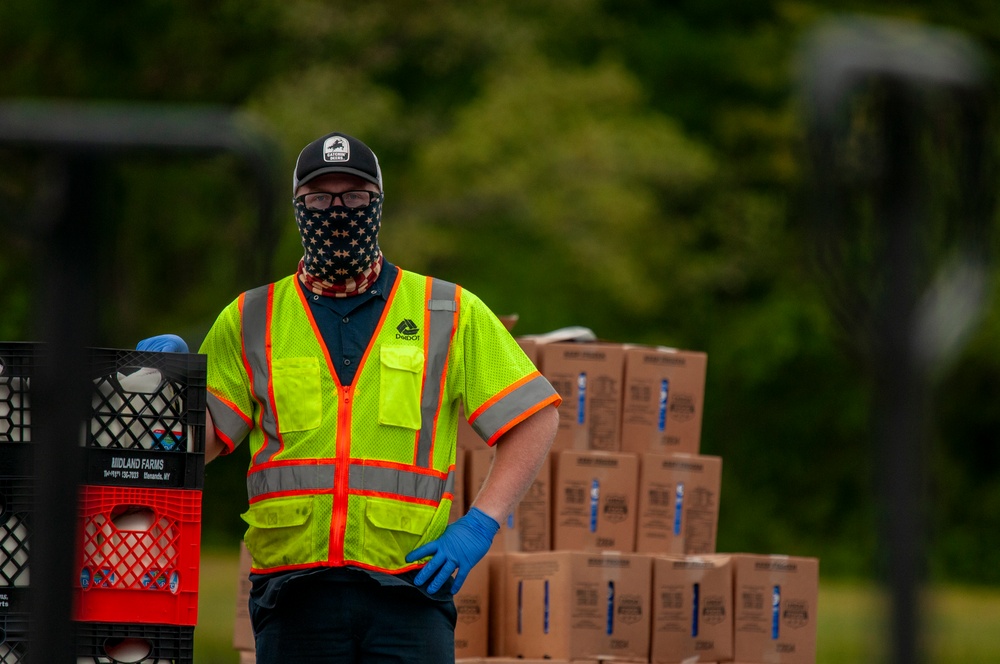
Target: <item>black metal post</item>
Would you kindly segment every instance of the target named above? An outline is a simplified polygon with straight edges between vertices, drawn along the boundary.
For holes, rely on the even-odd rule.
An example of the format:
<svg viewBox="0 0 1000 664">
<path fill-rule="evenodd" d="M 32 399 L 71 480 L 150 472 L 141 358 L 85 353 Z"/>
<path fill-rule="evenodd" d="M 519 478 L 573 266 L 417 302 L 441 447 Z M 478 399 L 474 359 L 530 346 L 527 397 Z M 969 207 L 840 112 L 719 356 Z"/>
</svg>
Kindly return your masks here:
<svg viewBox="0 0 1000 664">
<path fill-rule="evenodd" d="M 921 641 L 921 585 L 925 581 L 926 535 L 926 449 L 928 445 L 928 406 L 932 377 L 974 321 L 985 279 L 985 248 L 972 246 L 983 238 L 989 215 L 981 182 L 983 150 L 971 149 L 985 137 L 967 133 L 981 128 L 985 81 L 982 56 L 976 47 L 957 33 L 884 20 L 845 18 L 820 26 L 804 49 L 803 85 L 815 182 L 818 247 L 835 308 L 861 348 L 873 377 L 873 424 L 878 466 L 885 479 L 880 497 L 880 543 L 885 555 L 883 572 L 891 598 L 891 664 L 920 664 L 926 657 Z M 969 274 L 962 316 L 928 305 L 928 296 L 944 271 L 932 262 L 945 252 L 922 239 L 932 217 L 927 198 L 927 160 L 940 158 L 921 151 L 922 142 L 937 124 L 928 102 L 947 99 L 958 117 L 978 121 L 962 128 L 958 178 L 961 221 L 948 227 L 939 220 L 940 240 L 957 249 Z M 858 113 L 859 100 L 867 103 L 861 131 L 851 125 L 852 113 Z M 862 198 L 872 206 L 853 204 Z"/>
<path fill-rule="evenodd" d="M 29 657 L 31 662 L 74 662 L 74 627 L 71 617 L 71 596 L 66 590 L 73 587 L 72 573 L 77 522 L 77 490 L 80 472 L 80 425 L 85 421 L 90 393 L 85 350 L 95 339 L 97 322 L 93 263 L 101 257 L 95 232 L 102 226 L 95 217 L 99 208 L 95 197 L 100 195 L 100 161 L 90 156 L 72 153 L 53 163 L 51 199 L 54 215 L 39 235 L 44 249 L 39 261 L 37 278 L 45 305 L 41 307 L 43 340 L 46 344 L 46 358 L 32 388 L 35 410 L 43 416 L 34 418 L 37 434 L 33 464 L 37 490 L 35 524 L 31 545 L 31 575 Z"/>
<path fill-rule="evenodd" d="M 917 236 L 923 217 L 922 194 L 919 187 L 913 108 L 903 86 L 890 84 L 883 118 L 885 163 L 877 213 L 886 230 L 886 243 L 882 257 L 885 278 L 884 289 L 875 304 L 873 358 L 875 385 L 874 409 L 880 469 L 886 474 L 883 489 L 882 538 L 887 554 L 886 576 L 893 603 L 892 622 L 893 663 L 919 664 L 924 661 L 923 648 L 919 647 L 920 600 L 919 589 L 924 579 L 925 506 L 923 501 L 925 477 L 924 468 L 926 421 L 924 415 L 928 388 L 926 372 L 919 366 L 914 351 L 915 308 L 919 298 L 918 264 L 921 259 Z"/>
<path fill-rule="evenodd" d="M 48 344 L 44 365 L 32 386 L 34 436 L 35 524 L 31 545 L 31 589 L 28 661 L 38 664 L 75 662 L 71 598 L 76 536 L 81 424 L 86 421 L 92 387 L 87 369 L 86 347 L 95 343 L 98 315 L 97 265 L 111 235 L 104 202 L 105 170 L 114 158 L 125 153 L 231 152 L 243 158 L 252 171 L 260 208 L 258 242 L 265 252 L 250 259 L 249 268 L 263 279 L 271 266 L 266 263 L 277 236 L 275 214 L 279 178 L 274 170 L 278 150 L 270 137 L 229 109 L 28 102 L 0 103 L 0 144 L 43 153 L 50 158 L 39 228 L 33 229 L 41 248 L 37 259 L 42 337 Z"/>
</svg>

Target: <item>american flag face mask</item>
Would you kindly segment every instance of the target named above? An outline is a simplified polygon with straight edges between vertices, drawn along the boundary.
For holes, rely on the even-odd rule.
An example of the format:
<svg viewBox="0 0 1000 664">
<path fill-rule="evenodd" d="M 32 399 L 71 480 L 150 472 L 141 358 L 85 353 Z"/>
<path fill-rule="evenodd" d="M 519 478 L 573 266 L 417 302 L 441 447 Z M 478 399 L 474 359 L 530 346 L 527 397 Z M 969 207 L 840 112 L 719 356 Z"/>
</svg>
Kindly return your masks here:
<svg viewBox="0 0 1000 664">
<path fill-rule="evenodd" d="M 378 244 L 383 195 L 374 193 L 368 206 L 356 208 L 335 205 L 323 210 L 310 209 L 300 200 L 293 201 L 304 252 L 302 261 L 304 270 L 314 278 L 327 282 L 342 282 L 358 275 L 371 266 L 381 254 Z"/>
</svg>

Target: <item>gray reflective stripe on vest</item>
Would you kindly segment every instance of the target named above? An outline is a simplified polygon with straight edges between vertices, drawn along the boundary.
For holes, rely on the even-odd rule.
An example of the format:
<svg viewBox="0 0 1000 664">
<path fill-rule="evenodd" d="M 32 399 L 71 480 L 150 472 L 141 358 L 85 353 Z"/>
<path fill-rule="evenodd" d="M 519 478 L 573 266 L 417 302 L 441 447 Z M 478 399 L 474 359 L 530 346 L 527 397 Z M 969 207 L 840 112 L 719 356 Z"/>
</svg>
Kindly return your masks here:
<svg viewBox="0 0 1000 664">
<path fill-rule="evenodd" d="M 266 354 L 267 314 L 267 304 L 270 287 L 262 286 L 247 292 L 244 299 L 242 321 L 243 345 L 253 372 L 253 379 L 252 391 L 263 404 L 261 428 L 265 438 L 264 449 L 258 459 L 265 462 L 280 450 L 280 445 L 274 411 L 268 395 L 270 378 Z"/>
<path fill-rule="evenodd" d="M 436 415 L 440 407 L 442 383 L 454 326 L 454 313 L 458 310 L 455 298 L 457 288 L 455 284 L 432 278 L 431 295 L 427 305 L 430 312 L 428 329 L 426 329 L 428 354 L 425 363 L 425 371 L 423 391 L 421 398 L 421 428 L 417 442 L 415 465 L 422 467 L 431 467 L 431 451 Z"/>
<path fill-rule="evenodd" d="M 359 464 L 351 466 L 349 483 L 351 491 L 368 491 L 436 502 L 440 501 L 445 493 L 454 494 L 455 475 L 453 471 L 444 479 L 410 471 Z M 335 464 L 301 464 L 269 467 L 250 473 L 247 478 L 248 495 L 251 500 L 270 493 L 331 490 L 335 480 Z"/>
<path fill-rule="evenodd" d="M 248 495 L 250 499 L 269 493 L 318 490 L 328 490 L 333 487 L 335 474 L 335 464 L 314 464 L 287 466 L 274 466 L 252 472 L 247 475 L 247 485 Z"/>
<path fill-rule="evenodd" d="M 490 440 L 498 431 L 523 413 L 556 393 L 547 379 L 542 376 L 538 375 L 511 392 L 480 414 L 472 424 L 474 430 L 485 440 Z"/>
<path fill-rule="evenodd" d="M 244 420 L 235 413 L 227 404 L 210 392 L 208 392 L 206 401 L 207 407 L 212 417 L 214 428 L 222 433 L 235 445 L 239 445 L 250 429 Z"/>
<path fill-rule="evenodd" d="M 392 494 L 435 502 L 439 502 L 445 493 L 454 493 L 454 472 L 450 472 L 446 479 L 398 469 L 359 464 L 351 466 L 349 483 L 351 491 L 368 491 Z"/>
</svg>

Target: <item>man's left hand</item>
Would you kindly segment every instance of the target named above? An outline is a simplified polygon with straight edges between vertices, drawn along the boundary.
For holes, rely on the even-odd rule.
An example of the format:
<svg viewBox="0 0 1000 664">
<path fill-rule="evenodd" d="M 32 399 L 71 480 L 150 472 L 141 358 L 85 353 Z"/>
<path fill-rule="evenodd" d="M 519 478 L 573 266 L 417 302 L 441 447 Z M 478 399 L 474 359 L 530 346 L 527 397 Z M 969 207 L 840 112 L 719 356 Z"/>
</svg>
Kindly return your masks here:
<svg viewBox="0 0 1000 664">
<path fill-rule="evenodd" d="M 459 591 L 472 567 L 486 555 L 499 528 L 499 524 L 492 518 L 474 506 L 467 514 L 448 526 L 439 538 L 414 550 L 406 556 L 406 562 L 412 562 L 431 555 L 431 559 L 417 575 L 414 581 L 417 586 L 421 586 L 428 582 L 427 591 L 433 594 L 438 591 L 457 569 L 451 588 L 453 594 Z"/>
</svg>

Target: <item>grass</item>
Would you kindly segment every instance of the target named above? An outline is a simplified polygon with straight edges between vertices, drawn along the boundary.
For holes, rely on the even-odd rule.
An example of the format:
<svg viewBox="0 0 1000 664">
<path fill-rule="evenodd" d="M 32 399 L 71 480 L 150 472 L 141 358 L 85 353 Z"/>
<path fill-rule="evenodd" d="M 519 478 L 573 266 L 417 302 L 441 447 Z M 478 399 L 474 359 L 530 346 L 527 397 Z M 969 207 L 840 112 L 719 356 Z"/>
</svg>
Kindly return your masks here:
<svg viewBox="0 0 1000 664">
<path fill-rule="evenodd" d="M 1000 658 L 1000 588 L 936 586 L 926 594 L 924 612 L 926 664 L 995 664 Z M 817 664 L 852 664 L 885 662 L 888 658 L 888 626 L 889 605 L 878 588 L 858 583 L 822 581 L 817 611 Z M 232 646 L 232 633 L 236 604 L 238 551 L 235 543 L 232 550 L 202 550 L 199 596 L 199 624 L 195 631 L 195 664 L 237 664 L 239 658 Z"/>
<path fill-rule="evenodd" d="M 238 656 L 232 645 L 233 624 L 235 615 L 238 580 L 238 546 L 234 544 L 231 551 L 203 549 L 200 566 L 198 620 L 194 638 L 194 664 L 237 664 Z"/>
</svg>

